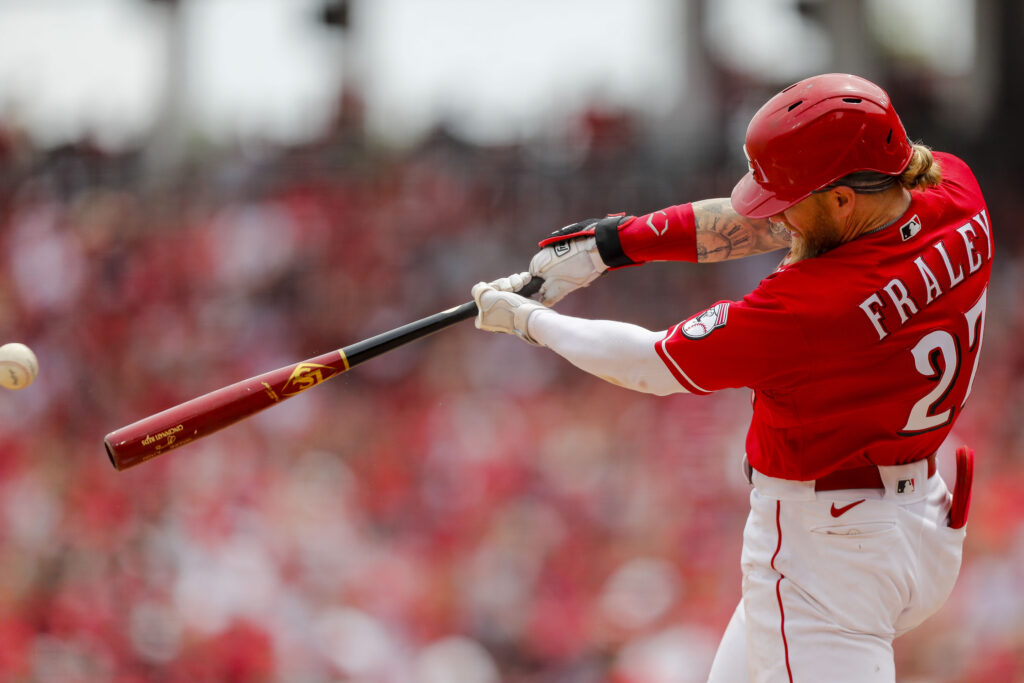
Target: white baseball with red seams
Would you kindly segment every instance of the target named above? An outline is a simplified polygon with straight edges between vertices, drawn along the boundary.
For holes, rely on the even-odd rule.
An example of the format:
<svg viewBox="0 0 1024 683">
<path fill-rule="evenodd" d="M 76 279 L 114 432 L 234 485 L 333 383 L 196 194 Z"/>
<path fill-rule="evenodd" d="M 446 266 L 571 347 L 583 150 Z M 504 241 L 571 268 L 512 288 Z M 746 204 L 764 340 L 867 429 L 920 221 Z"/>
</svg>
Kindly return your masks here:
<svg viewBox="0 0 1024 683">
<path fill-rule="evenodd" d="M 23 343 L 12 342 L 0 346 L 0 386 L 13 390 L 20 390 L 32 384 L 38 374 L 38 361 L 33 351 Z"/>
</svg>

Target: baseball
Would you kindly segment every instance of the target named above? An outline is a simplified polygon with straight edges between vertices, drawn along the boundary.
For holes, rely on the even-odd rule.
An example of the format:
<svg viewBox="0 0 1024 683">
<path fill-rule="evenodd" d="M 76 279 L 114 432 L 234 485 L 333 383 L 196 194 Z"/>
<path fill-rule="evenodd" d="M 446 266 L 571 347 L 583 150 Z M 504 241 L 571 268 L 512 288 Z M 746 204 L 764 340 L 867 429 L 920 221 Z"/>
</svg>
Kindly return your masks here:
<svg viewBox="0 0 1024 683">
<path fill-rule="evenodd" d="M 38 374 L 38 361 L 32 350 L 22 343 L 13 342 L 0 346 L 0 386 L 13 390 L 23 389 L 31 384 Z"/>
</svg>

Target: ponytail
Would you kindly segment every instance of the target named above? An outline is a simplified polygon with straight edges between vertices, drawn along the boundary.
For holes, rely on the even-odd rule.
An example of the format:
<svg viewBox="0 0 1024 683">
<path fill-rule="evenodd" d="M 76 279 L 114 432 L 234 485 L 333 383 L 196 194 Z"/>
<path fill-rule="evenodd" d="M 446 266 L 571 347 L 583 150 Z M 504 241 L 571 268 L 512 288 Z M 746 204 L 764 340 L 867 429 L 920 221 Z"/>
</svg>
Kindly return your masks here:
<svg viewBox="0 0 1024 683">
<path fill-rule="evenodd" d="M 914 144 L 911 159 L 899 178 L 900 185 L 909 190 L 924 190 L 938 185 L 942 179 L 941 169 L 937 161 L 935 161 L 929 148 L 920 144 Z"/>
</svg>

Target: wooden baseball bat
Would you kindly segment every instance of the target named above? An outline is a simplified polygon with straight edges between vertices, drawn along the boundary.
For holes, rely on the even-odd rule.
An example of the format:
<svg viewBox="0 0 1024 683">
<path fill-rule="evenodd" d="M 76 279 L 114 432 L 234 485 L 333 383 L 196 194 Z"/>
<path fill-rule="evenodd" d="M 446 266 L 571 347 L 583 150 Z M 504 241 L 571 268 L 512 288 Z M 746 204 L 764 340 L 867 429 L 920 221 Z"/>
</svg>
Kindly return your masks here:
<svg viewBox="0 0 1024 683">
<path fill-rule="evenodd" d="M 475 317 L 478 310 L 474 300 L 342 348 L 255 376 L 197 397 L 108 433 L 104 439 L 105 451 L 116 470 L 124 470 L 207 436 L 322 383 L 368 360 L 466 319 Z M 544 280 L 534 277 L 519 293 L 527 297 L 537 291 Z"/>
</svg>

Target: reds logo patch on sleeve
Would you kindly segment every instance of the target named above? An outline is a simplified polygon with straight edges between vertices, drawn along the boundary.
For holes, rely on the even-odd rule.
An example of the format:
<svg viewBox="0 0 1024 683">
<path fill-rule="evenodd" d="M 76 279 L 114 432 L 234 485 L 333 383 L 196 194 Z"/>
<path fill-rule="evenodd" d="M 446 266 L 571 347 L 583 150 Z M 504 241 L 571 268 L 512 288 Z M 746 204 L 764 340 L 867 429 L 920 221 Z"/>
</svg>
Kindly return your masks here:
<svg viewBox="0 0 1024 683">
<path fill-rule="evenodd" d="M 682 324 L 681 331 L 684 336 L 690 339 L 699 339 L 705 337 L 715 329 L 726 325 L 729 306 L 728 302 L 721 302 L 708 309 L 691 317 Z"/>
</svg>

